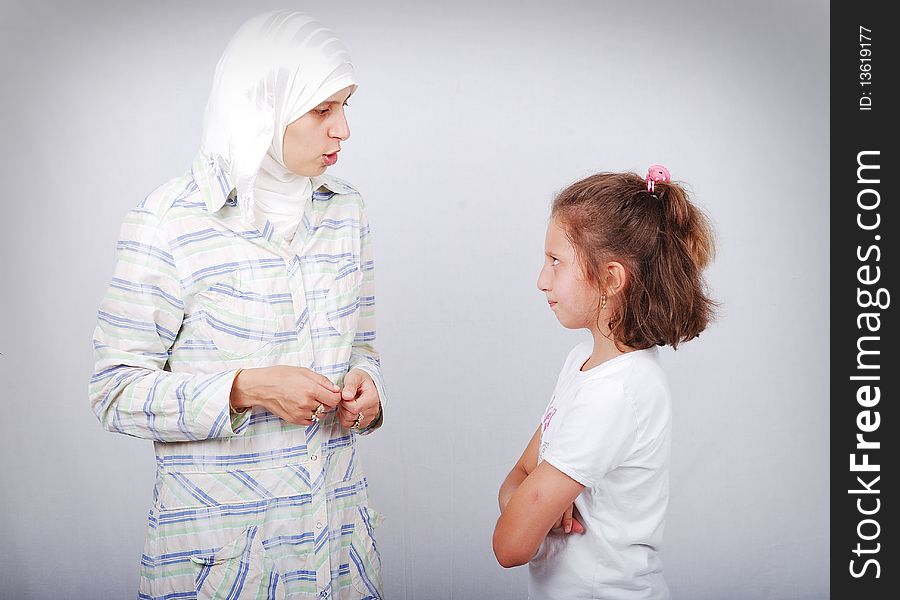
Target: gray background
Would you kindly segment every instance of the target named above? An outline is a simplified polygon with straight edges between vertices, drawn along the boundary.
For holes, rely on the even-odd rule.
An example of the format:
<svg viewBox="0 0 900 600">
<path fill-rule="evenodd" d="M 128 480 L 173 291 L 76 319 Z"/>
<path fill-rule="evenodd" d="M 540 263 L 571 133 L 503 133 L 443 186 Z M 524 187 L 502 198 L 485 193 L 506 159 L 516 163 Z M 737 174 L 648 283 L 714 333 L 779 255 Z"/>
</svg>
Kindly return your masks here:
<svg viewBox="0 0 900 600">
<path fill-rule="evenodd" d="M 719 255 L 707 278 L 722 307 L 719 321 L 699 340 L 661 354 L 676 398 L 671 496 L 663 556 L 666 574 L 675 598 L 822 598 L 828 595 L 828 34 L 828 4 L 821 2 L 526 2 L 454 1 L 446 6 L 396 0 L 378 3 L 296 3 L 332 26 L 352 50 L 361 85 L 349 110 L 353 135 L 332 172 L 354 183 L 366 196 L 376 236 L 380 346 L 390 395 L 385 428 L 363 443 L 373 505 L 388 517 L 379 534 L 388 598 L 523 598 L 526 569 L 501 570 L 490 551 L 498 487 L 536 426 L 567 350 L 587 334 L 561 329 L 535 287 L 550 199 L 563 186 L 596 170 L 638 170 L 658 161 L 687 183 L 718 229 Z M 95 311 L 110 276 L 120 218 L 153 188 L 186 169 L 197 147 L 201 119 L 216 60 L 238 24 L 254 13 L 290 2 L 80 2 L 12 0 L 0 7 L 0 163 L 2 170 L 0 385 L 5 425 L 0 441 L 4 467 L 0 503 L 0 595 L 4 598 L 133 598 L 154 471 L 151 443 L 103 432 L 89 409 L 86 394 Z"/>
</svg>

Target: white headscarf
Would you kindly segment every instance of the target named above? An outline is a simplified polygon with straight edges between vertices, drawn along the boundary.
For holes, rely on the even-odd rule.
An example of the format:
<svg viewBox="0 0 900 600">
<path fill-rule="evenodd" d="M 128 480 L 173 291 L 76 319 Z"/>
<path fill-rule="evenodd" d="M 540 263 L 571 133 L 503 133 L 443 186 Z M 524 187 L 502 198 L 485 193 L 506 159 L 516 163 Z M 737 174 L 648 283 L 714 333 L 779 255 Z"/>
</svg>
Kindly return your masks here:
<svg viewBox="0 0 900 600">
<path fill-rule="evenodd" d="M 309 178 L 296 175 L 287 169 L 283 161 L 283 135 L 288 125 L 336 92 L 355 84 L 349 53 L 333 32 L 307 15 L 294 11 L 280 10 L 261 14 L 245 22 L 233 36 L 218 63 L 204 119 L 200 150 L 208 160 L 215 161 L 229 176 L 237 191 L 239 204 L 248 216 L 261 211 L 280 232 L 290 237 L 302 217 L 302 211 L 312 191 Z"/>
</svg>

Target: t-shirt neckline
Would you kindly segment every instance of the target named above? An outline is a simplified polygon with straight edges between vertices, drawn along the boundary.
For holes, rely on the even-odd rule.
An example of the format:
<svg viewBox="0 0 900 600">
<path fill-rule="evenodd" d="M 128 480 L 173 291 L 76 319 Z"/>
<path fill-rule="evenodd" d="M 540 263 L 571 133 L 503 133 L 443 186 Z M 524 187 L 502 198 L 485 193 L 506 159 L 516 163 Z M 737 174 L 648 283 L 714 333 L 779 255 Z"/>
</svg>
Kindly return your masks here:
<svg viewBox="0 0 900 600">
<path fill-rule="evenodd" d="M 575 372 L 580 376 L 589 376 L 605 370 L 605 368 L 620 362 L 633 355 L 641 354 L 654 351 L 654 347 L 635 350 L 621 354 L 605 361 L 585 371 L 581 369 L 590 358 L 592 351 L 592 346 L 591 346 L 586 357 L 576 362 L 576 367 Z"/>
</svg>

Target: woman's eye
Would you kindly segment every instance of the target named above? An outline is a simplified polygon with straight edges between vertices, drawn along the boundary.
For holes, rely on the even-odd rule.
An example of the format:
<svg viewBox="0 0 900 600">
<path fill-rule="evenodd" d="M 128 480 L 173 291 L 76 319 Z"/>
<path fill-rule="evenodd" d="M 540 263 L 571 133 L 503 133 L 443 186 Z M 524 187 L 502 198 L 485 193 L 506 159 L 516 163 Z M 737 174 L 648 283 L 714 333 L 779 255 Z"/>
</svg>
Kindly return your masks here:
<svg viewBox="0 0 900 600">
<path fill-rule="evenodd" d="M 319 116 L 323 116 L 327 115 L 330 111 L 330 109 L 328 108 L 317 108 L 319 109 L 315 109 L 315 111 Z"/>
<path fill-rule="evenodd" d="M 555 258 L 551 258 L 551 264 L 552 266 L 556 266 L 560 264 L 560 263 L 559 259 Z"/>
</svg>

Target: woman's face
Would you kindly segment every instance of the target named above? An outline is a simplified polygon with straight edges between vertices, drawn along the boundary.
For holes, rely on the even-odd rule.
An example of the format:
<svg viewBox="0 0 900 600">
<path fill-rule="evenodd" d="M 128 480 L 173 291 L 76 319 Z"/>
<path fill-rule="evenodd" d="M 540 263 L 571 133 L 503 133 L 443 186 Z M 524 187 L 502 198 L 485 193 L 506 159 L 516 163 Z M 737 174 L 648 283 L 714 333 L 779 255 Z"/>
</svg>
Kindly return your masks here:
<svg viewBox="0 0 900 600">
<path fill-rule="evenodd" d="M 308 112 L 288 125 L 284 133 L 282 154 L 285 166 L 292 172 L 298 175 L 309 177 L 321 175 L 330 166 L 336 164 L 341 142 L 349 138 L 350 132 L 344 109 L 356 86 L 349 86 L 332 95 Z"/>
</svg>

